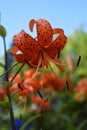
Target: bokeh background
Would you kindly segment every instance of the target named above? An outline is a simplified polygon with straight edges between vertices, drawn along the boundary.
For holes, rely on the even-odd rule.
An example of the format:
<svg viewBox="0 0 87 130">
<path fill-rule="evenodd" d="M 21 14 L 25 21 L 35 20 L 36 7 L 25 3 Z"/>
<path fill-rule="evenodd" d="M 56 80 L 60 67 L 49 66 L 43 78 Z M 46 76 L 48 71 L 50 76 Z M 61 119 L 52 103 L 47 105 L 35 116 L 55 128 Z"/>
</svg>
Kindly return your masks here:
<svg viewBox="0 0 87 130">
<path fill-rule="evenodd" d="M 66 85 L 66 83 L 63 87 L 62 90 L 50 91 L 47 90 L 46 94 L 47 94 L 52 105 L 52 108 L 49 110 L 44 110 L 43 112 L 44 116 L 33 121 L 30 125 L 30 130 L 63 130 L 61 129 L 68 130 L 87 130 L 87 71 L 86 73 L 87 65 L 87 50 L 86 46 L 87 42 L 87 20 L 86 16 L 87 10 L 87 1 L 85 0 L 60 0 L 62 1 L 56 0 L 43 0 L 45 1 L 37 0 L 13 0 L 15 1 L 7 0 L 9 1 L 4 0 L 0 0 L 0 24 L 5 26 L 4 27 L 6 28 L 7 32 L 6 40 L 7 50 L 11 47 L 12 41 L 13 36 L 19 32 L 23 29 L 34 37 L 36 36 L 35 30 L 35 28 L 33 33 L 30 32 L 29 27 L 29 22 L 32 18 L 34 19 L 38 19 L 43 18 L 48 20 L 51 24 L 53 28 L 58 27 L 63 29 L 65 33 L 65 34 L 68 38 L 68 41 L 65 48 L 64 49 L 61 53 L 61 57 L 62 63 L 66 63 L 70 62 L 71 66 L 64 66 L 65 70 L 66 71 L 62 72 L 53 64 L 52 63 L 53 70 L 57 73 L 59 77 L 65 80 L 65 76 L 67 75 L 69 76 L 68 80 L 70 81 L 70 89 L 68 92 Z M 0 107 L 0 129 L 3 130 L 9 130 L 10 125 L 9 121 L 9 117 L 7 112 L 5 108 L 5 110 Z M 41 112 L 37 109 L 31 108 L 32 104 L 29 99 L 28 103 L 28 107 L 32 109 L 30 110 L 25 112 L 24 116 L 24 120 L 25 119 L 29 118 L 36 114 Z M 15 119 L 18 119 L 19 125 L 20 123 L 19 116 L 24 105 L 23 103 L 18 107 L 17 105 L 16 107 L 17 100 L 17 96 L 14 100 L 14 105 Z M 0 38 L 0 62 L 4 63 L 4 58 L 3 41 L 1 37 Z M 9 60 L 10 65 L 14 64 L 15 61 L 13 57 L 11 56 Z M 78 59 L 79 56 L 81 56 L 81 61 L 79 66 L 77 68 L 76 66 Z M 24 71 L 29 68 L 25 67 L 23 71 L 21 73 L 21 76 L 23 76 L 23 72 Z M 2 74 L 3 70 L 1 66 L 0 67 L 0 74 Z M 16 67 L 11 73 L 15 73 L 17 69 Z M 1 83 L 0 82 L 0 87 L 2 87 L 2 80 L 4 79 L 0 79 Z M 50 69 L 48 72 L 46 69 L 46 73 L 50 72 Z"/>
</svg>

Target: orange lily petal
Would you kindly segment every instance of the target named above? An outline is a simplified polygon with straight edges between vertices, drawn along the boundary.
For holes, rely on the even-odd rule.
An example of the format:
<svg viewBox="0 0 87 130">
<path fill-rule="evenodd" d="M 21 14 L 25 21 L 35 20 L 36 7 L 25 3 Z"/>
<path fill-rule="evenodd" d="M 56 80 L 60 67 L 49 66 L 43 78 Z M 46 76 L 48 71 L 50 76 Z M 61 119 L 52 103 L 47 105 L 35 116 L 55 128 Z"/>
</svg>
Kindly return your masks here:
<svg viewBox="0 0 87 130">
<path fill-rule="evenodd" d="M 22 96 L 23 96 L 27 95 L 30 91 L 27 89 L 23 89 L 25 90 L 18 90 L 18 94 Z"/>
<path fill-rule="evenodd" d="M 52 32 L 52 28 L 49 22 L 45 20 L 41 19 L 37 21 L 37 31 L 38 39 L 39 43 L 42 48 L 44 47 L 48 47 L 51 43 L 53 34 Z"/>
<path fill-rule="evenodd" d="M 37 21 L 35 21 L 33 18 L 30 22 L 29 26 L 31 31 L 33 30 L 33 27 L 36 22 L 37 36 L 38 40 L 38 41 L 41 48 L 45 48 L 49 46 L 51 44 L 52 40 L 53 33 L 52 28 L 50 24 L 47 20 L 41 19 L 40 19 Z"/>
<path fill-rule="evenodd" d="M 18 83 L 14 83 L 10 88 L 10 93 L 14 92 L 18 87 Z"/>
<path fill-rule="evenodd" d="M 36 22 L 33 18 L 29 23 L 29 27 L 32 33 L 34 25 Z"/>
<path fill-rule="evenodd" d="M 55 58 L 58 54 L 58 51 L 56 45 L 52 43 L 47 49 L 46 47 L 44 54 L 46 51 L 46 53 L 50 58 L 55 59 Z"/>
<path fill-rule="evenodd" d="M 54 30 L 53 28 L 53 34 L 55 34 L 64 35 L 64 33 L 63 29 L 59 28 L 55 28 Z"/>
<path fill-rule="evenodd" d="M 24 71 L 24 75 L 25 79 L 28 79 L 32 77 L 35 72 L 33 69 L 31 70 L 26 70 Z"/>
<path fill-rule="evenodd" d="M 24 55 L 20 54 L 16 54 L 18 55 L 15 55 L 15 60 L 18 62 L 23 63 L 25 58 L 24 59 Z"/>
<path fill-rule="evenodd" d="M 32 45 L 36 43 L 34 39 L 28 34 L 23 30 L 22 31 L 13 37 L 13 41 L 15 46 L 20 50 L 23 52 L 29 51 L 27 50 L 30 49 L 31 46 L 34 46 Z"/>
<path fill-rule="evenodd" d="M 36 39 L 34 39 L 23 30 L 22 31 L 13 37 L 13 41 L 16 47 L 24 54 L 24 58 L 29 61 L 33 61 L 37 56 L 38 52 L 37 54 L 39 47 L 38 46 L 38 42 L 34 40 Z"/>
<path fill-rule="evenodd" d="M 67 41 L 67 37 L 64 35 L 64 31 L 63 30 L 59 28 L 55 28 L 53 31 L 53 34 L 59 34 L 59 35 L 53 42 L 53 44 L 56 44 L 57 48 L 61 50 L 63 49 Z"/>
<path fill-rule="evenodd" d="M 15 46 L 13 46 L 12 49 L 12 53 L 14 56 L 16 61 L 22 63 L 24 62 L 24 58 L 25 59 L 23 54 L 17 54 L 18 50 L 19 49 Z"/>
<path fill-rule="evenodd" d="M 49 88 L 47 87 L 54 89 L 55 90 L 59 90 L 63 89 L 64 85 L 64 81 L 52 72 L 53 73 L 48 74 L 44 74 L 44 76 L 42 80 L 41 81 L 41 82 L 45 88 Z"/>
<path fill-rule="evenodd" d="M 14 80 L 14 82 L 18 82 L 17 83 L 22 81 L 21 75 L 19 74 L 17 74 Z M 9 77 L 9 81 L 11 81 L 14 76 L 14 74 L 11 74 Z"/>
<path fill-rule="evenodd" d="M 41 57 L 39 53 L 38 54 L 37 58 L 33 61 L 31 63 L 30 68 L 35 68 L 33 67 L 37 68 L 40 58 Z M 38 66 L 41 67 L 41 66 L 42 65 Z"/>
</svg>

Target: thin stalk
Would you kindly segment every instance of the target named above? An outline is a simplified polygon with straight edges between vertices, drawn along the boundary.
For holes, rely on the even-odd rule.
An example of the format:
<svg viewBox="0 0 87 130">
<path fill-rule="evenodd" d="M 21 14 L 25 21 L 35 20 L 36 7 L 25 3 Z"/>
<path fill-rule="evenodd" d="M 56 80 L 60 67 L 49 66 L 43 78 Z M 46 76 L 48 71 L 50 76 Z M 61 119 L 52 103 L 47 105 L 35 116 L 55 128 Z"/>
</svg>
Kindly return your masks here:
<svg viewBox="0 0 87 130">
<path fill-rule="evenodd" d="M 17 63 L 15 64 L 10 68 L 1 75 L 0 74 L 0 78 L 4 76 L 11 71 L 14 67 L 18 65 L 20 63 Z"/>
<path fill-rule="evenodd" d="M 11 97 L 9 89 L 9 87 L 7 87 L 8 96 L 7 94 L 10 105 L 9 110 L 10 118 L 12 129 L 12 130 L 16 130 L 14 118 L 14 115 L 12 105 Z M 9 70 L 8 69 L 8 64 L 7 55 L 6 46 L 5 37 L 3 37 L 4 49 L 5 63 L 5 71 Z M 8 81 L 8 73 L 6 73 L 5 76 L 5 80 Z"/>
<path fill-rule="evenodd" d="M 11 82 L 14 80 L 17 75 L 21 70 L 24 66 L 25 64 L 24 62 L 16 73 L 11 80 Z"/>
</svg>

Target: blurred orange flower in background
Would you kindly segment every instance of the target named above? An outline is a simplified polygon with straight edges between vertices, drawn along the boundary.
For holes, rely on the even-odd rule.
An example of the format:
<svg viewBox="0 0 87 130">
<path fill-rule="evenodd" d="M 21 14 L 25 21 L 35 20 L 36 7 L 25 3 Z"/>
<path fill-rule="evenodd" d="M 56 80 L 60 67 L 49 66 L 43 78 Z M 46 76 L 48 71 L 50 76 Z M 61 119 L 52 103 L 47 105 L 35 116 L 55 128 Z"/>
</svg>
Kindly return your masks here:
<svg viewBox="0 0 87 130">
<path fill-rule="evenodd" d="M 84 100 L 87 95 L 87 78 L 84 78 L 80 80 L 77 85 L 74 89 L 75 96 L 75 100 L 79 101 Z"/>
<path fill-rule="evenodd" d="M 62 90 L 64 86 L 64 80 L 59 77 L 57 77 L 59 76 L 52 72 L 50 73 L 44 74 L 43 79 L 42 78 L 41 83 L 44 88 L 48 88 L 48 87 L 54 90 Z"/>
<path fill-rule="evenodd" d="M 45 109 L 50 109 L 51 106 L 48 100 L 47 102 L 45 99 L 45 97 L 41 97 L 40 95 L 35 95 L 34 92 L 40 89 L 44 90 L 43 91 L 43 95 L 47 90 L 48 89 L 49 89 L 53 91 L 57 91 L 56 90 L 58 91 L 63 89 L 64 85 L 64 80 L 60 78 L 59 78 L 57 74 L 53 72 L 48 73 L 44 73 L 44 74 L 43 76 L 43 72 L 37 72 L 36 74 L 35 70 L 31 69 L 32 70 L 25 70 L 24 73 L 24 78 L 21 77 L 20 73 L 18 74 L 17 75 L 12 82 L 12 86 L 10 86 L 10 93 L 13 93 L 15 90 L 19 95 L 20 96 L 29 96 L 32 102 L 38 105 L 39 106 L 43 107 Z M 0 100 L 3 100 L 4 102 L 4 96 L 7 95 L 6 90 L 7 89 L 0 89 Z M 14 76 L 14 74 L 11 74 L 9 77 L 9 81 L 11 81 Z M 33 75 L 35 74 L 35 75 L 33 78 L 32 75 Z"/>
<path fill-rule="evenodd" d="M 73 71 L 74 69 L 74 62 L 72 56 L 68 55 L 67 54 L 66 59 L 67 65 L 70 71 Z"/>
<path fill-rule="evenodd" d="M 39 106 L 40 106 L 45 109 L 49 110 L 51 108 L 51 104 L 49 103 L 50 102 L 46 100 L 37 95 L 31 95 L 30 97 L 32 102 Z"/>
<path fill-rule="evenodd" d="M 20 74 L 17 74 L 17 75 L 13 81 L 13 85 L 10 87 L 10 91 L 11 93 L 16 90 L 17 86 L 18 88 L 18 82 L 19 84 L 22 80 L 22 78 Z M 9 77 L 9 81 L 11 81 L 14 76 L 14 74 L 11 74 Z"/>
<path fill-rule="evenodd" d="M 10 91 L 11 93 L 17 89 L 19 91 L 17 91 L 19 95 L 25 95 L 29 93 L 29 92 L 33 92 L 38 89 L 41 88 L 41 84 L 40 84 L 39 80 L 36 79 L 36 77 L 39 72 L 37 72 L 36 74 L 34 70 L 27 70 L 25 71 L 24 72 L 24 78 L 23 80 L 20 74 L 19 74 L 16 76 L 13 82 L 13 84 L 10 88 Z M 14 76 L 14 74 L 11 74 L 9 77 L 9 81 L 11 81 L 11 80 Z M 35 75 L 32 79 L 32 75 L 35 73 Z"/>
<path fill-rule="evenodd" d="M 18 93 L 21 95 L 25 95 L 29 93 L 29 92 L 33 92 L 43 87 L 44 88 L 48 88 L 48 87 L 54 90 L 62 90 L 64 86 L 64 80 L 58 77 L 58 75 L 52 72 L 50 73 L 45 73 L 44 76 L 42 72 L 37 72 L 37 74 L 34 70 L 30 69 L 32 70 L 28 70 L 24 71 L 24 78 L 23 80 L 20 74 L 17 75 L 13 82 L 13 84 L 10 88 L 10 92 L 12 92 L 16 90 L 17 89 L 18 89 Z M 9 82 L 13 77 L 14 75 L 11 74 L 9 77 Z M 32 74 L 33 76 L 35 73 L 35 75 L 32 79 Z"/>
</svg>

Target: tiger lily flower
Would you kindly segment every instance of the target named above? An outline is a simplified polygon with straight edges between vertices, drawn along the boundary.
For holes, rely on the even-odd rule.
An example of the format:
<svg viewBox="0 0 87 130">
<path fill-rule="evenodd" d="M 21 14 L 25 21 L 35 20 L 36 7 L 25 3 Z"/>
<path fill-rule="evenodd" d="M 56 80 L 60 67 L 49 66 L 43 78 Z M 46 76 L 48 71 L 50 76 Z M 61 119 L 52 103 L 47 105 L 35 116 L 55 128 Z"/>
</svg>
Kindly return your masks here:
<svg viewBox="0 0 87 130">
<path fill-rule="evenodd" d="M 75 86 L 74 90 L 73 90 L 75 94 L 74 99 L 78 101 L 83 101 L 87 96 L 87 77 L 82 79 L 77 83 L 77 86 Z"/>
<path fill-rule="evenodd" d="M 43 79 L 40 80 L 42 81 L 40 81 L 43 87 L 46 88 L 50 88 L 54 90 L 54 91 L 58 91 L 63 89 L 64 87 L 64 80 L 59 77 L 57 77 L 59 76 L 54 74 L 56 73 L 50 72 L 52 73 L 44 74 Z"/>
<path fill-rule="evenodd" d="M 13 41 L 14 45 L 12 49 L 12 52 L 15 57 L 16 60 L 20 63 L 28 62 L 31 67 L 34 67 L 38 69 L 38 68 L 46 66 L 47 67 L 49 66 L 49 62 L 54 62 L 56 64 L 60 65 L 59 61 L 55 59 L 58 59 L 58 52 L 62 50 L 66 44 L 67 40 L 67 38 L 64 34 L 64 32 L 61 28 L 57 28 L 53 29 L 49 22 L 46 20 L 42 19 L 36 20 L 32 19 L 29 24 L 29 27 L 30 31 L 33 31 L 34 24 L 36 24 L 37 37 L 35 38 L 34 38 L 28 34 L 23 30 L 19 33 L 13 37 Z M 53 37 L 55 34 L 58 35 L 56 39 L 53 39 Z"/>
<path fill-rule="evenodd" d="M 15 91 L 16 89 L 18 93 L 20 95 L 26 95 L 30 93 L 31 92 L 37 91 L 36 90 L 41 88 L 41 85 L 40 80 L 38 80 L 36 76 L 41 72 L 37 72 L 37 73 L 32 69 L 30 70 L 28 70 L 24 71 L 24 78 L 23 80 L 21 76 L 19 72 L 19 75 L 18 73 L 14 80 L 12 86 L 10 87 L 10 91 L 11 93 Z M 14 76 L 14 74 L 11 74 L 9 77 L 9 81 L 11 81 Z M 35 74 L 34 78 L 31 77 Z"/>
</svg>

